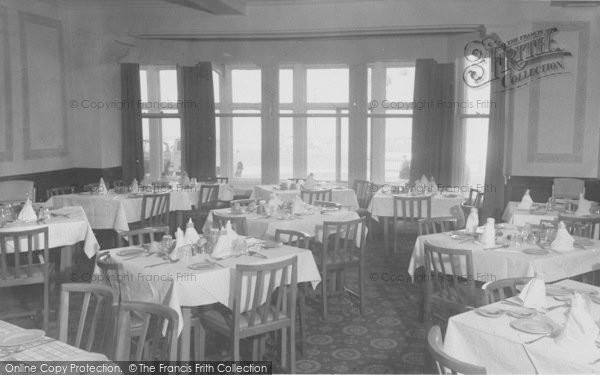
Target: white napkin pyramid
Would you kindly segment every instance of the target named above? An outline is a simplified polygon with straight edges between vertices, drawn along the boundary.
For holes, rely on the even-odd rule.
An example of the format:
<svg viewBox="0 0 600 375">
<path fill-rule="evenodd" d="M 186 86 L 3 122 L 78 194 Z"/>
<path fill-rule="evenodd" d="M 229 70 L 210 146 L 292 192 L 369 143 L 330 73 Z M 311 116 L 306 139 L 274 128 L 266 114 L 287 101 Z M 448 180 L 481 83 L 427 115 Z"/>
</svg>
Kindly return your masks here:
<svg viewBox="0 0 600 375">
<path fill-rule="evenodd" d="M 314 177 L 314 173 L 310 173 L 307 177 L 303 185 L 304 189 L 313 189 L 317 187 L 317 182 Z"/>
<path fill-rule="evenodd" d="M 592 202 L 584 198 L 584 193 L 581 193 L 579 197 L 578 207 L 575 213 L 576 216 L 582 216 L 589 215 Z"/>
<path fill-rule="evenodd" d="M 183 186 L 189 186 L 190 184 L 190 179 L 187 173 L 188 172 L 183 171 L 180 180 L 180 184 Z"/>
<path fill-rule="evenodd" d="M 468 233 L 476 233 L 478 226 L 479 226 L 478 209 L 474 207 L 473 206 L 470 210 L 469 216 L 468 216 L 465 227 L 465 231 Z"/>
<path fill-rule="evenodd" d="M 186 226 L 186 228 L 184 236 L 185 241 L 187 245 L 193 245 L 197 243 L 200 238 L 199 234 L 198 233 L 195 228 L 194 224 L 191 218 L 190 218 Z"/>
<path fill-rule="evenodd" d="M 426 174 L 423 174 L 420 180 L 420 184 L 423 186 L 427 186 L 429 185 L 429 181 L 425 175 Z"/>
<path fill-rule="evenodd" d="M 519 297 L 523 302 L 523 306 L 529 308 L 535 308 L 535 309 L 544 307 L 546 299 L 546 294 L 545 283 L 541 275 L 535 275 L 537 276 L 528 282 L 520 293 Z"/>
<path fill-rule="evenodd" d="M 169 258 L 172 260 L 177 260 L 183 258 L 185 254 L 186 246 L 191 249 L 191 247 L 187 246 L 187 243 L 185 239 L 184 232 L 179 228 L 178 228 L 175 234 L 175 238 L 176 242 L 175 247 L 171 253 L 170 252 Z"/>
<path fill-rule="evenodd" d="M 137 193 L 139 189 L 138 182 L 136 178 L 135 177 L 131 184 L 130 188 L 130 192 L 135 193 Z"/>
<path fill-rule="evenodd" d="M 226 258 L 235 255 L 235 251 L 239 248 L 240 237 L 233 229 L 230 221 L 227 221 L 225 228 L 225 233 L 219 236 L 217 243 L 214 248 L 212 254 L 213 257 L 219 259 Z"/>
<path fill-rule="evenodd" d="M 104 181 L 103 178 L 100 178 L 99 184 L 98 187 L 98 194 L 103 195 L 104 195 L 108 194 L 108 190 Z"/>
<path fill-rule="evenodd" d="M 231 185 L 227 184 L 220 184 L 219 186 L 219 190 L 218 194 L 219 196 L 219 200 L 228 201 L 233 200 L 234 198 L 234 190 Z"/>
<path fill-rule="evenodd" d="M 32 206 L 32 202 L 30 198 L 27 198 L 27 199 L 17 218 L 18 220 L 27 222 L 36 221 L 38 218 Z"/>
<path fill-rule="evenodd" d="M 521 201 L 518 205 L 518 209 L 530 209 L 533 204 L 533 201 L 530 195 L 530 189 L 527 189 L 523 196 Z"/>
<path fill-rule="evenodd" d="M 282 201 L 275 193 L 272 193 L 267 205 L 270 213 L 272 213 L 271 214 L 275 212 L 283 202 Z"/>
<path fill-rule="evenodd" d="M 571 251 L 574 249 L 573 245 L 574 241 L 573 237 L 569 234 L 563 221 L 561 221 L 558 226 L 558 228 L 555 239 L 551 244 L 551 248 L 556 251 L 562 252 Z"/>
<path fill-rule="evenodd" d="M 293 213 L 296 214 L 301 214 L 305 213 L 306 209 L 305 204 L 298 195 L 294 198 L 293 207 Z"/>
<path fill-rule="evenodd" d="M 482 236 L 482 240 L 481 240 L 485 248 L 492 248 L 496 246 L 495 237 L 496 232 L 495 231 L 495 222 L 494 218 L 488 218 L 486 223 L 484 227 L 484 230 Z"/>
<path fill-rule="evenodd" d="M 599 329 L 593 318 L 589 313 L 585 299 L 580 294 L 576 294 L 572 297 L 571 306 L 567 315 L 567 319 L 563 330 L 555 339 L 555 343 L 564 349 L 572 351 L 576 356 L 583 357 L 591 357 L 591 359 L 596 359 L 598 355 L 598 350 L 596 347 L 595 342 L 599 332 Z"/>
<path fill-rule="evenodd" d="M 436 194 L 438 193 L 438 187 L 434 177 L 432 176 L 430 180 L 430 192 Z"/>
</svg>

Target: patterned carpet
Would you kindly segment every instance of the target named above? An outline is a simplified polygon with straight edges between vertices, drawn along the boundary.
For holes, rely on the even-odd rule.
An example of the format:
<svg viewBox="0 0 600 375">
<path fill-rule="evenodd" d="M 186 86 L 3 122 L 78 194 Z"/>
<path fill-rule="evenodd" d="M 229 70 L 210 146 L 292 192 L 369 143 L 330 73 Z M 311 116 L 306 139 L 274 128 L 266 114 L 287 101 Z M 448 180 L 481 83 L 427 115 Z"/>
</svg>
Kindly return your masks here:
<svg viewBox="0 0 600 375">
<path fill-rule="evenodd" d="M 420 286 L 412 283 L 406 273 L 415 238 L 402 241 L 400 255 L 391 256 L 378 240 L 369 244 L 365 286 L 366 294 L 366 306 L 363 317 L 359 313 L 357 306 L 347 298 L 337 297 L 330 299 L 329 308 L 330 313 L 327 321 L 322 320 L 320 310 L 320 300 L 310 299 L 307 308 L 308 312 L 306 338 L 303 356 L 298 355 L 297 373 L 351 373 L 372 374 L 395 373 L 430 373 L 434 371 L 430 365 L 425 347 L 426 325 L 418 321 L 418 313 L 421 293 Z M 218 336 L 209 333 L 207 359 L 221 359 L 228 358 L 229 348 L 228 343 Z M 91 268 L 91 262 L 85 258 L 76 260 L 79 268 Z M 19 319 L 11 321 L 22 326 L 35 326 L 35 321 Z M 55 315 L 49 334 L 56 337 L 57 328 Z M 24 292 L 14 293 L 9 299 L 13 305 L 17 304 L 16 295 L 24 296 Z M 357 282 L 357 274 L 348 276 L 350 286 Z M 37 290 L 31 288 L 29 294 L 36 299 Z"/>
</svg>

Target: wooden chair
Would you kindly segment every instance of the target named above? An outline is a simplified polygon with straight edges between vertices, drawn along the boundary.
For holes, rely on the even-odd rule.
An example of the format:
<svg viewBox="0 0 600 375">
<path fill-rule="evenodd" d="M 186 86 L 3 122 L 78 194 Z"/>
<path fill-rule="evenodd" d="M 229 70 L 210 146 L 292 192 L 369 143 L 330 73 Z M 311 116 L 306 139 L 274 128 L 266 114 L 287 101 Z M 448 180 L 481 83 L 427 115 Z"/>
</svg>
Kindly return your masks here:
<svg viewBox="0 0 600 375">
<path fill-rule="evenodd" d="M 178 329 L 179 318 L 176 312 L 169 307 L 157 304 L 144 302 L 127 302 L 121 304 L 118 312 L 116 343 L 114 359 L 118 361 L 141 361 L 160 360 L 177 361 Z M 141 317 L 142 326 L 137 340 L 132 340 L 131 331 L 127 328 L 131 327 L 131 321 L 134 316 Z M 135 350 L 132 352 L 132 341 L 136 341 Z"/>
<path fill-rule="evenodd" d="M 321 286 L 322 298 L 322 315 L 325 320 L 328 315 L 327 310 L 328 294 L 348 294 L 359 300 L 360 313 L 363 314 L 364 302 L 365 262 L 366 232 L 365 218 L 359 218 L 354 220 L 333 222 L 325 221 L 323 224 L 322 247 L 315 249 L 315 260 L 320 270 L 322 278 Z M 358 281 L 358 292 L 344 286 L 344 270 L 357 267 L 359 276 Z M 329 293 L 328 288 L 330 278 L 333 285 L 333 292 Z"/>
<path fill-rule="evenodd" d="M 359 205 L 359 208 L 362 209 L 367 210 L 369 206 L 371 200 L 376 190 L 373 188 L 377 186 L 371 182 L 366 180 L 355 180 L 353 186 L 353 190 L 355 191 Z"/>
<path fill-rule="evenodd" d="M 456 229 L 457 223 L 457 219 L 454 217 L 436 217 L 438 218 L 422 219 L 418 219 L 419 231 L 420 236 L 426 235 L 446 232 L 451 231 Z"/>
<path fill-rule="evenodd" d="M 4 288 L 28 285 L 43 284 L 43 298 L 42 321 L 43 330 L 47 331 L 49 320 L 50 277 L 54 269 L 53 265 L 49 261 L 49 248 L 48 227 L 27 230 L 7 231 L 0 232 L 0 289 Z M 8 314 L 0 318 L 10 318 L 31 315 L 30 311 L 24 313 Z M 14 262 L 14 266 L 9 265 L 9 246 L 13 249 L 11 256 Z M 39 258 L 39 262 L 35 262 L 38 258 L 36 252 L 42 254 L 42 258 Z"/>
<path fill-rule="evenodd" d="M 276 229 L 274 239 L 278 242 L 280 241 L 290 246 L 307 249 L 310 250 L 310 245 L 313 237 L 308 233 L 292 230 L 280 229 Z M 306 318 L 307 314 L 306 309 L 306 297 L 308 286 L 303 283 L 299 285 L 298 292 L 298 311 L 299 329 L 301 337 L 301 343 L 299 349 L 302 355 L 304 352 L 304 343 L 306 340 Z"/>
<path fill-rule="evenodd" d="M 153 242 L 158 242 L 162 240 L 162 236 L 169 234 L 170 231 L 168 226 L 162 226 L 158 227 L 149 227 L 141 229 L 134 230 L 122 232 L 117 232 L 118 238 L 118 247 L 141 245 L 146 244 Z"/>
<path fill-rule="evenodd" d="M 253 344 L 253 360 L 261 360 L 266 333 L 281 331 L 281 364 L 283 368 L 287 362 L 289 373 L 296 373 L 295 364 L 295 323 L 297 288 L 297 256 L 288 259 L 273 263 L 254 265 L 237 265 L 235 275 L 232 310 L 222 308 L 218 310 L 214 309 L 201 314 L 202 323 L 204 327 L 213 329 L 231 340 L 234 361 L 240 361 L 240 341 L 245 338 L 254 337 Z M 289 364 L 288 359 L 287 340 L 289 330 L 290 347 Z"/>
<path fill-rule="evenodd" d="M 485 304 L 489 304 L 503 300 L 514 296 L 520 293 L 518 286 L 522 287 L 529 282 L 532 278 L 523 277 L 521 278 L 512 278 L 502 279 L 487 283 L 483 285 L 483 289 L 485 294 Z"/>
<path fill-rule="evenodd" d="M 332 189 L 327 189 L 323 190 L 300 190 L 300 196 L 303 201 L 309 204 L 312 204 L 314 200 L 325 201 L 332 201 Z M 304 198 L 307 197 L 307 199 Z"/>
<path fill-rule="evenodd" d="M 191 216 L 193 219 L 197 230 L 201 230 L 211 210 L 216 209 L 219 203 L 218 197 L 219 195 L 219 184 L 202 184 L 200 187 L 198 205 L 193 208 Z"/>
<path fill-rule="evenodd" d="M 555 178 L 553 182 L 552 191 L 552 197 L 556 199 L 578 199 L 580 194 L 585 192 L 585 184 L 584 180 L 580 179 L 570 178 Z"/>
<path fill-rule="evenodd" d="M 558 222 L 563 221 L 566 227 L 570 234 L 581 237 L 585 237 L 593 239 L 595 236 L 596 227 L 600 222 L 600 217 L 583 217 L 567 216 L 559 215 Z"/>
<path fill-rule="evenodd" d="M 54 196 L 61 195 L 72 194 L 76 192 L 75 186 L 63 186 L 59 187 L 56 187 L 48 189 L 47 188 L 46 195 L 46 199 L 50 199 Z"/>
<path fill-rule="evenodd" d="M 312 203 L 312 205 L 316 207 L 329 208 L 334 208 L 338 210 L 340 210 L 342 209 L 342 205 L 339 203 L 327 201 L 315 200 Z"/>
<path fill-rule="evenodd" d="M 109 333 L 113 332 L 115 315 L 118 307 L 117 297 L 112 288 L 104 285 L 80 283 L 66 283 L 61 285 L 59 319 L 59 340 L 70 345 L 89 351 L 98 351 L 110 356 L 114 347 L 113 336 Z M 69 339 L 70 334 L 69 323 L 77 323 L 74 338 Z M 70 317 L 70 312 L 74 313 L 79 311 L 79 317 Z M 70 309 L 71 300 L 77 308 Z M 72 297 L 77 298 L 74 302 Z"/>
<path fill-rule="evenodd" d="M 230 216 L 222 215 L 214 211 L 212 212 L 213 218 L 213 228 L 217 228 L 219 229 L 225 227 L 228 221 L 230 221 L 233 229 L 238 235 L 248 236 L 248 230 L 247 221 L 245 216 Z"/>
<path fill-rule="evenodd" d="M 433 304 L 440 304 L 445 311 L 460 313 L 481 305 L 484 297 L 483 292 L 477 289 L 474 277 L 472 254 L 471 250 L 450 249 L 434 246 L 426 241 L 424 245 L 425 265 L 425 275 L 423 309 L 420 315 L 420 320 L 423 321 L 429 318 Z"/>
<path fill-rule="evenodd" d="M 123 269 L 123 265 L 114 261 L 111 257 L 109 252 L 102 253 L 97 256 L 96 263 L 101 273 L 101 280 L 114 291 L 117 297 L 117 302 L 120 306 L 124 302 L 129 302 L 131 297 L 124 292 L 127 290 L 127 285 L 123 284 L 129 279 Z M 191 317 L 190 326 L 183 328 L 193 330 L 194 334 L 189 336 L 194 337 L 194 354 L 197 361 L 204 359 L 205 345 L 205 334 L 198 317 Z M 131 338 L 140 337 L 143 331 L 144 323 L 142 319 L 137 315 L 133 313 L 129 326 L 130 331 L 129 336 Z M 137 295 L 136 300 L 142 300 L 146 297 Z M 190 353 L 181 353 L 187 357 Z"/>
<path fill-rule="evenodd" d="M 481 209 L 483 204 L 484 193 L 476 189 L 470 188 L 469 195 L 466 201 L 465 201 L 468 206 L 472 206 Z"/>
<path fill-rule="evenodd" d="M 393 218 L 392 222 L 394 231 L 393 234 L 393 252 L 397 254 L 398 240 L 398 234 L 405 234 L 409 233 L 414 234 L 418 233 L 418 219 L 431 218 L 431 196 L 417 196 L 413 197 L 397 196 L 393 196 Z M 426 210 L 423 209 L 423 204 L 426 204 Z"/>
<path fill-rule="evenodd" d="M 141 219 L 140 222 L 134 224 L 132 229 L 138 229 L 148 227 L 169 226 L 170 200 L 170 193 L 160 193 L 156 194 L 145 194 L 142 199 Z"/>
<path fill-rule="evenodd" d="M 445 353 L 440 327 L 436 325 L 429 330 L 427 340 L 428 350 L 436 363 L 437 370 L 439 375 L 455 374 L 476 375 L 486 374 L 486 370 L 485 367 L 478 366 L 463 362 L 452 357 Z"/>
<path fill-rule="evenodd" d="M 246 207 L 250 205 L 250 204 L 259 205 L 260 203 L 260 199 L 238 199 L 230 201 L 230 204 L 232 207 L 237 204 L 238 205 L 241 207 Z"/>
</svg>

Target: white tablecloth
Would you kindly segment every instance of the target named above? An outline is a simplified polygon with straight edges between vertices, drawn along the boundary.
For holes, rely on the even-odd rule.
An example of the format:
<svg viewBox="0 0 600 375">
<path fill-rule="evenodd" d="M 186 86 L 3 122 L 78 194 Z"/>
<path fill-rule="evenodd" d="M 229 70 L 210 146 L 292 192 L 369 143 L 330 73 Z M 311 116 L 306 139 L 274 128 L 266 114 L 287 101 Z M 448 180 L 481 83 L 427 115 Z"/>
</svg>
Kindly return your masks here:
<svg viewBox="0 0 600 375">
<path fill-rule="evenodd" d="M 111 256 L 117 261 L 122 263 L 126 274 L 120 279 L 124 280 L 125 288 L 122 292 L 124 299 L 131 299 L 149 301 L 166 304 L 178 312 L 180 319 L 180 333 L 183 327 L 183 320 L 181 312 L 181 306 L 196 306 L 207 305 L 219 302 L 231 308 L 232 304 L 231 288 L 234 278 L 236 264 L 252 264 L 269 263 L 286 259 L 296 255 L 298 259 L 298 283 L 305 282 L 311 282 L 314 288 L 322 281 L 311 251 L 288 246 L 284 246 L 276 248 L 260 250 L 268 259 L 250 256 L 244 256 L 218 261 L 223 267 L 216 266 L 210 269 L 192 270 L 188 268 L 189 264 L 203 261 L 208 255 L 198 255 L 187 261 L 147 268 L 145 266 L 162 262 L 163 260 L 154 256 L 147 257 L 143 256 L 128 260 L 117 255 L 119 249 L 110 250 Z M 96 270 L 96 276 L 100 272 Z"/>
<path fill-rule="evenodd" d="M 45 223 L 31 222 L 33 223 L 14 222 L 0 229 L 0 232 L 4 231 L 29 230 L 46 226 L 48 227 L 49 247 L 54 248 L 74 245 L 82 241 L 84 242 L 84 251 L 89 258 L 93 257 L 99 249 L 99 245 L 87 219 L 86 214 L 82 208 L 77 206 L 73 207 L 65 207 L 51 211 L 52 213 L 69 216 L 68 218 L 60 216 L 53 217 L 45 220 Z M 14 251 L 9 242 L 8 251 L 13 253 Z M 25 239 L 22 245 L 26 246 Z"/>
<path fill-rule="evenodd" d="M 449 318 L 444 345 L 444 349 L 450 356 L 469 363 L 485 367 L 488 374 L 560 373 L 564 374 L 569 373 L 600 373 L 600 362 L 594 365 L 589 365 L 592 360 L 600 358 L 600 352 L 590 360 L 581 358 L 577 355 L 578 348 L 573 348 L 574 354 L 555 344 L 553 338 L 544 338 L 532 344 L 523 344 L 540 336 L 518 331 L 509 326 L 510 322 L 516 319 L 505 314 L 497 318 L 488 318 L 471 311 Z M 558 308 L 547 313 L 547 317 L 551 319 L 559 325 L 564 326 L 567 308 Z M 568 280 L 557 283 L 575 289 L 600 289 L 589 285 Z M 600 315 L 600 305 L 592 303 L 591 308 L 592 315 L 596 320 Z M 547 306 L 565 304 L 547 296 Z M 512 309 L 509 305 L 498 303 L 489 306 L 505 309 Z"/>
<path fill-rule="evenodd" d="M 273 185 L 256 185 L 252 197 L 266 200 L 270 199 L 272 193 L 277 193 L 278 197 L 284 201 L 292 201 L 296 196 L 300 196 L 300 190 L 296 189 L 292 190 L 281 190 Z M 332 201 L 340 204 L 345 208 L 352 209 L 356 209 L 359 207 L 355 191 L 349 188 L 337 187 L 332 187 Z"/>
<path fill-rule="evenodd" d="M 312 236 L 319 235 L 324 221 L 346 221 L 360 218 L 356 212 L 347 210 L 341 210 L 322 213 L 315 213 L 311 215 L 297 216 L 289 220 L 281 220 L 274 217 L 270 217 L 266 218 L 255 214 L 246 214 L 248 229 L 248 235 L 256 238 L 271 239 L 274 237 L 276 229 L 283 229 L 300 231 L 307 233 Z M 208 233 L 212 227 L 212 211 L 207 219 L 203 228 L 204 233 Z M 231 215 L 227 207 L 226 209 L 212 210 L 224 215 Z"/>
<path fill-rule="evenodd" d="M 453 196 L 436 195 L 432 197 L 431 217 L 442 217 L 453 216 L 457 218 L 458 223 L 458 227 L 464 226 L 464 215 L 460 206 L 461 202 L 465 201 L 463 197 L 459 195 Z M 374 217 L 393 217 L 393 195 L 388 193 L 378 192 L 373 196 L 369 208 L 369 210 Z"/>
<path fill-rule="evenodd" d="M 428 241 L 433 245 L 449 248 L 472 250 L 474 274 L 474 279 L 485 282 L 514 277 L 527 277 L 534 276 L 536 272 L 544 272 L 546 281 L 555 281 L 600 269 L 600 241 L 594 240 L 595 244 L 585 249 L 576 248 L 572 251 L 560 254 L 551 251 L 546 255 L 531 255 L 523 253 L 522 249 L 537 248 L 533 245 L 524 244 L 519 248 L 510 247 L 492 250 L 484 250 L 482 246 L 473 242 L 460 243 L 464 241 L 452 239 L 446 232 L 432 235 L 421 236 L 417 238 L 409 266 L 408 273 L 413 276 L 417 268 L 424 265 L 424 242 Z M 504 229 L 505 234 L 511 233 L 511 229 Z M 513 229 L 512 233 L 517 233 Z"/>
<path fill-rule="evenodd" d="M 98 353 L 92 353 L 72 346 L 57 340 L 52 339 L 45 336 L 43 338 L 16 348 L 14 347 L 0 347 L 0 361 L 14 361 L 25 362 L 40 361 L 44 362 L 59 361 L 71 362 L 76 361 L 109 361 L 105 355 Z M 12 334 L 18 334 L 25 331 L 24 329 L 4 321 L 0 321 L 0 337 L 4 338 Z M 19 350 L 18 354 L 13 351 Z M 3 374 L 5 369 L 2 369 Z"/>
</svg>

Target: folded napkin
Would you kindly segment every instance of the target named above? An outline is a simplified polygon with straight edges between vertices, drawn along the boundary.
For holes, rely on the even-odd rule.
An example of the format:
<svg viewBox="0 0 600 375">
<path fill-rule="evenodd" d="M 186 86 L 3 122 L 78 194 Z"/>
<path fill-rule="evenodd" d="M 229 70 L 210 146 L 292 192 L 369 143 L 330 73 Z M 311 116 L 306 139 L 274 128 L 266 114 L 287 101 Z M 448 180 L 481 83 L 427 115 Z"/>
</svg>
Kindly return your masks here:
<svg viewBox="0 0 600 375">
<path fill-rule="evenodd" d="M 576 216 L 582 216 L 589 215 L 592 203 L 592 202 L 584 198 L 584 193 L 581 193 L 579 197 L 578 206 L 578 207 L 575 213 Z"/>
<path fill-rule="evenodd" d="M 215 258 L 225 258 L 239 254 L 243 251 L 246 246 L 244 239 L 239 236 L 233 229 L 230 221 L 228 221 L 224 230 L 224 233 L 221 234 L 213 250 L 212 255 Z"/>
<path fill-rule="evenodd" d="M 518 209 L 530 209 L 533 204 L 533 201 L 530 195 L 530 189 L 527 189 L 523 196 L 521 201 L 518 205 Z"/>
<path fill-rule="evenodd" d="M 474 207 L 473 206 L 470 210 L 469 216 L 468 216 L 465 227 L 465 231 L 468 233 L 476 233 L 478 226 L 479 226 L 478 209 Z"/>
<path fill-rule="evenodd" d="M 277 194 L 273 193 L 272 193 L 270 198 L 267 204 L 268 209 L 271 214 L 275 212 L 283 202 L 278 196 Z"/>
<path fill-rule="evenodd" d="M 529 308 L 535 308 L 535 309 L 544 307 L 546 299 L 545 282 L 541 276 L 537 275 L 537 276 L 528 282 L 520 293 L 519 297 L 523 302 L 523 306 Z"/>
<path fill-rule="evenodd" d="M 572 297 L 571 306 L 567 314 L 566 322 L 563 330 L 555 339 L 555 343 L 563 349 L 571 352 L 576 356 L 580 358 L 586 358 L 586 361 L 597 359 L 598 355 L 598 350 L 595 344 L 596 339 L 600 330 L 590 314 L 585 300 L 582 295 L 577 293 Z"/>
<path fill-rule="evenodd" d="M 134 178 L 130 187 L 130 192 L 135 193 L 137 193 L 139 189 L 138 182 L 136 178 Z"/>
<path fill-rule="evenodd" d="M 296 214 L 301 214 L 305 213 L 306 209 L 305 204 L 298 195 L 294 198 L 293 207 L 293 213 Z"/>
<path fill-rule="evenodd" d="M 429 181 L 425 175 L 426 174 L 423 174 L 420 180 L 420 184 L 423 186 L 428 186 L 430 182 Z"/>
<path fill-rule="evenodd" d="M 495 226 L 495 222 L 494 218 L 488 218 L 484 227 L 483 232 L 481 239 L 481 241 L 483 244 L 485 248 L 492 248 L 496 246 L 496 242 L 495 239 L 496 235 Z"/>
<path fill-rule="evenodd" d="M 200 237 L 198 233 L 195 228 L 194 224 L 191 218 L 190 218 L 186 226 L 185 234 L 184 235 L 184 239 L 187 245 L 193 245 L 197 243 L 199 241 Z"/>
<path fill-rule="evenodd" d="M 189 186 L 190 184 L 190 179 L 187 173 L 188 172 L 183 171 L 180 180 L 180 185 L 185 186 Z"/>
<path fill-rule="evenodd" d="M 438 193 L 438 187 L 434 177 L 432 176 L 429 183 L 430 187 L 430 192 L 436 194 Z"/>
<path fill-rule="evenodd" d="M 38 218 L 33 208 L 31 199 L 29 197 L 26 201 L 17 218 L 18 220 L 27 222 L 36 221 Z"/>
<path fill-rule="evenodd" d="M 574 241 L 573 237 L 569 234 L 563 221 L 561 221 L 558 226 L 558 228 L 555 239 L 551 244 L 551 248 L 556 251 L 562 252 L 571 251 L 574 249 L 573 245 Z"/>
<path fill-rule="evenodd" d="M 307 177 L 303 185 L 304 189 L 312 189 L 316 188 L 318 184 L 314 177 L 314 173 L 310 173 Z"/>
<path fill-rule="evenodd" d="M 98 187 L 98 192 L 100 195 L 104 195 L 108 194 L 108 190 L 104 181 L 103 178 L 100 178 L 99 184 Z"/>
<path fill-rule="evenodd" d="M 184 233 L 181 229 L 182 228 L 178 228 L 175 234 L 175 246 L 170 256 L 172 260 L 180 259 L 176 256 L 179 254 L 175 250 L 185 247 L 187 244 Z"/>
</svg>

